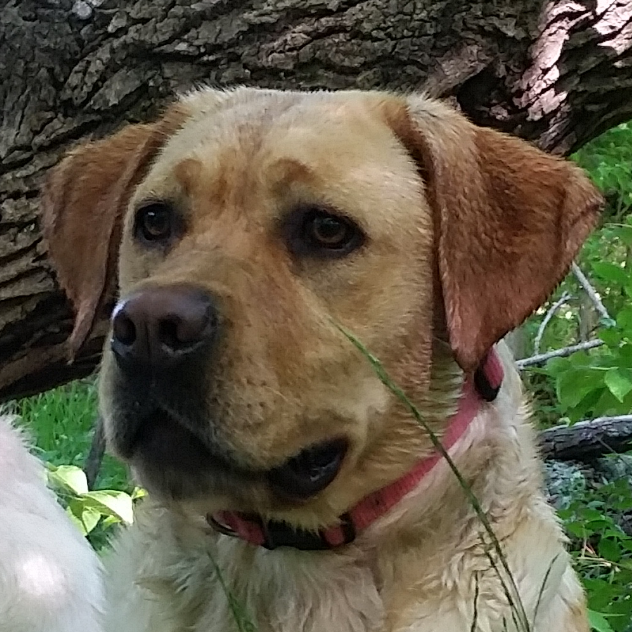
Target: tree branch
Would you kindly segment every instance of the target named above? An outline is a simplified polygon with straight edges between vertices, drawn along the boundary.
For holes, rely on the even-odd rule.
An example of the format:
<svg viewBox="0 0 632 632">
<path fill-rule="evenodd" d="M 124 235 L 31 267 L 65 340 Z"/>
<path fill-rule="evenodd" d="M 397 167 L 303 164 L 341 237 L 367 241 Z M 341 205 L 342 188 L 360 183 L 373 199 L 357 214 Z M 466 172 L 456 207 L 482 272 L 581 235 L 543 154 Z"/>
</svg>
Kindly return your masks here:
<svg viewBox="0 0 632 632">
<path fill-rule="evenodd" d="M 544 364 L 550 359 L 558 357 L 567 357 L 578 351 L 586 351 L 600 346 L 604 344 L 603 340 L 597 339 L 584 342 L 558 349 L 550 352 L 535 355 L 521 360 L 517 360 L 516 363 L 520 370 L 533 366 Z"/>
<path fill-rule="evenodd" d="M 566 302 L 573 298 L 569 292 L 564 292 L 558 301 L 555 302 L 547 312 L 540 325 L 534 341 L 534 351 L 536 355 L 539 354 L 541 341 L 545 330 L 554 315 Z"/>
<path fill-rule="evenodd" d="M 612 320 L 610 316 L 593 285 L 589 281 L 577 264 L 573 261 L 572 268 L 572 272 L 582 287 L 593 303 L 601 318 L 605 320 Z"/>
</svg>

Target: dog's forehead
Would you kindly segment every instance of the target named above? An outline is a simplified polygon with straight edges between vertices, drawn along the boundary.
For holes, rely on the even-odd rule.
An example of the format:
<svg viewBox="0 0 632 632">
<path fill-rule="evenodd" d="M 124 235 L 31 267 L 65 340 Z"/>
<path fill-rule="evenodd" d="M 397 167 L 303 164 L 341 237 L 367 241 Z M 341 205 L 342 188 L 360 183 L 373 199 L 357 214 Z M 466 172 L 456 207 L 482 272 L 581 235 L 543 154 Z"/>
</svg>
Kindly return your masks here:
<svg viewBox="0 0 632 632">
<path fill-rule="evenodd" d="M 174 188 L 192 188 L 197 181 L 205 183 L 205 191 L 210 194 L 208 183 L 221 179 L 225 185 L 239 189 L 258 187 L 269 192 L 285 184 L 289 190 L 299 180 L 317 197 L 326 192 L 332 204 L 351 211 L 370 200 L 405 211 L 412 199 L 418 204 L 420 183 L 414 163 L 389 126 L 381 112 L 382 101 L 388 98 L 357 92 L 339 93 L 247 92 L 240 98 L 220 93 L 201 95 L 184 102 L 190 113 L 179 131 L 168 141 L 141 189 L 146 194 L 160 195 Z"/>
<path fill-rule="evenodd" d="M 377 97 L 370 93 L 348 91 L 335 93 L 323 92 L 299 92 L 265 91 L 243 89 L 228 93 L 202 91 L 184 100 L 183 105 L 188 114 L 181 128 L 166 145 L 162 153 L 162 160 L 167 163 L 179 160 L 184 152 L 205 152 L 221 146 L 233 145 L 247 152 L 265 145 L 268 149 L 274 145 L 281 146 L 284 141 L 297 142 L 316 136 L 320 138 L 323 144 L 343 144 L 354 138 L 356 143 L 362 139 L 368 145 L 376 135 L 388 133 L 384 118 L 380 113 L 380 107 L 383 101 L 394 99 L 385 96 Z"/>
</svg>

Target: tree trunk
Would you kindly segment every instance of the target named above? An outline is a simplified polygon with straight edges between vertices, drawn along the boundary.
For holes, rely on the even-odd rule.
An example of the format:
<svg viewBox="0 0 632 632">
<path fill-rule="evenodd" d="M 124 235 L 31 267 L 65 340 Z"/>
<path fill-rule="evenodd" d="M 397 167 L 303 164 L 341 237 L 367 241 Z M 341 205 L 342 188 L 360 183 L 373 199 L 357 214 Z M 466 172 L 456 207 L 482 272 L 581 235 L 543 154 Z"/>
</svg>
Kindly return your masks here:
<svg viewBox="0 0 632 632">
<path fill-rule="evenodd" d="M 543 3 L 531 0 L 183 0 L 6 0 L 0 3 L 0 100 L 3 112 L 0 147 L 0 400 L 36 392 L 89 373 L 97 364 L 104 331 L 102 323 L 72 366 L 67 365 L 64 342 L 71 329 L 71 311 L 57 288 L 43 250 L 38 227 L 38 188 L 45 172 L 71 144 L 83 137 L 105 135 L 128 121 L 144 120 L 154 115 L 173 93 L 201 82 L 223 85 L 239 83 L 271 87 L 427 89 L 432 95 L 452 98 L 476 122 L 519 134 L 548 150 L 563 154 L 572 151 L 597 134 L 632 115 L 632 3 L 627 0 L 555 0 Z"/>
</svg>

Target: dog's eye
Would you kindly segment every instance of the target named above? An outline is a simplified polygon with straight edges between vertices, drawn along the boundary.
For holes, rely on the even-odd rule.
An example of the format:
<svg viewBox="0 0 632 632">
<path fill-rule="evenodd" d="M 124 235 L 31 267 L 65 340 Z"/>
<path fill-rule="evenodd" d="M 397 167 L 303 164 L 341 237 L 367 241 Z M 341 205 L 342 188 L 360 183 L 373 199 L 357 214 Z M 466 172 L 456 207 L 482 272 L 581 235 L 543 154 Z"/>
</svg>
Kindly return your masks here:
<svg viewBox="0 0 632 632">
<path fill-rule="evenodd" d="M 334 216 L 323 214 L 315 214 L 306 225 L 306 229 L 310 238 L 317 244 L 326 248 L 340 248 L 349 240 L 353 229 L 348 223 Z"/>
<path fill-rule="evenodd" d="M 136 237 L 148 242 L 152 242 L 165 241 L 172 237 L 174 230 L 174 214 L 173 210 L 169 205 L 159 202 L 155 202 L 142 207 L 136 213 L 134 230 Z"/>
<path fill-rule="evenodd" d="M 360 228 L 348 219 L 318 208 L 307 208 L 301 210 L 291 218 L 290 225 L 289 245 L 295 254 L 318 256 L 344 256 L 362 245 L 364 236 Z"/>
</svg>

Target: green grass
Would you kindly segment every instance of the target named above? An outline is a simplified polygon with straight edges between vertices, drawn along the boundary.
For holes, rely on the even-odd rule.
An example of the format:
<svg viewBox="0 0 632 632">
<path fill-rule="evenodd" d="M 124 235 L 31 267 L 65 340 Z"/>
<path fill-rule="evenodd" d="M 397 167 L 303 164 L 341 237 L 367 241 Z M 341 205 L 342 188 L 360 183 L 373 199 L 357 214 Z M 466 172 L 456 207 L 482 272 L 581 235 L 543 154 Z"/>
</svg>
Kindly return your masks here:
<svg viewBox="0 0 632 632">
<path fill-rule="evenodd" d="M 90 448 L 93 428 L 97 415 L 97 390 L 94 380 L 84 380 L 74 382 L 53 390 L 9 404 L 6 410 L 19 416 L 19 423 L 34 440 L 34 452 L 45 461 L 54 465 L 74 465 L 82 468 Z M 109 455 L 105 455 L 97 484 L 97 489 L 109 489 L 130 490 L 126 469 Z"/>
</svg>

